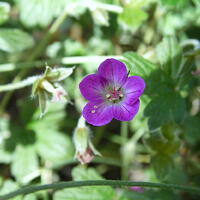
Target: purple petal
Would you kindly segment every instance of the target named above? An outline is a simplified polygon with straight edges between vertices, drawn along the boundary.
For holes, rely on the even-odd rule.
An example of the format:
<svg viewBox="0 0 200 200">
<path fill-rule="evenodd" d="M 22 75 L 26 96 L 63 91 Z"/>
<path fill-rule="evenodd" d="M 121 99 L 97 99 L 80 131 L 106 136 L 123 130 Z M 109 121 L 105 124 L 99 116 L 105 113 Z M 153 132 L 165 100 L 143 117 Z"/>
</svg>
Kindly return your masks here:
<svg viewBox="0 0 200 200">
<path fill-rule="evenodd" d="M 127 102 L 123 102 L 120 104 L 113 105 L 113 115 L 115 119 L 122 121 L 127 121 L 132 120 L 137 113 L 139 109 L 140 101 L 138 100 L 133 104 L 132 105 L 125 103 Z"/>
<path fill-rule="evenodd" d="M 141 96 L 141 95 L 144 91 L 146 84 L 145 86 L 145 82 L 141 77 L 137 76 L 130 76 L 132 77 L 128 77 L 126 82 L 123 86 L 124 90 L 125 90 L 125 94 L 128 95 L 130 94 L 135 96 L 137 97 Z"/>
<path fill-rule="evenodd" d="M 102 100 L 103 98 L 103 91 L 104 93 L 103 84 L 101 79 L 98 75 L 94 74 L 92 74 L 87 76 L 80 82 L 79 87 L 81 92 L 85 99 L 89 100 L 90 101 L 95 101 Z"/>
<path fill-rule="evenodd" d="M 115 85 L 120 87 L 126 80 L 127 76 L 127 70 L 125 64 L 115 59 L 108 59 L 101 63 L 98 69 L 98 75 L 102 77 L 111 83 L 115 84 Z"/>
<path fill-rule="evenodd" d="M 108 123 L 113 119 L 112 106 L 113 105 L 107 105 L 102 102 L 98 103 L 92 102 L 88 102 L 90 103 L 87 103 L 83 110 L 83 116 L 86 120 L 89 123 L 95 126 L 102 126 Z"/>
</svg>

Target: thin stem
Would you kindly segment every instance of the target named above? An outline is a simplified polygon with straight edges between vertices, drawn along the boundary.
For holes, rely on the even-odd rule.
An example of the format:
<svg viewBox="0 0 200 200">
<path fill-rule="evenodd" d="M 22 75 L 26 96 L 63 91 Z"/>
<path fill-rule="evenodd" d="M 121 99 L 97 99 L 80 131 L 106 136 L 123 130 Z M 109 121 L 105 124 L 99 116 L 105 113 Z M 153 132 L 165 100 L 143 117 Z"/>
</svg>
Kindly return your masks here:
<svg viewBox="0 0 200 200">
<path fill-rule="evenodd" d="M 24 195 L 32 193 L 43 190 L 53 189 L 54 190 L 58 190 L 66 188 L 78 187 L 87 186 L 106 186 L 125 187 L 123 186 L 129 187 L 133 186 L 148 187 L 152 188 L 171 189 L 182 190 L 195 193 L 200 193 L 200 188 L 195 187 L 191 187 L 179 185 L 171 184 L 158 183 L 144 182 L 123 181 L 118 180 L 91 180 L 87 181 L 75 181 L 61 182 L 50 184 L 43 185 L 39 185 L 27 186 L 15 191 L 5 195 L 1 196 L 0 195 L 0 200 L 5 200 L 13 198 L 19 195 Z"/>
<path fill-rule="evenodd" d="M 39 67 L 44 67 L 45 62 L 46 63 L 49 65 L 61 64 L 68 65 L 78 64 L 87 63 L 93 63 L 91 62 L 99 63 L 105 60 L 105 59 L 112 58 L 119 59 L 123 59 L 123 56 L 118 56 L 110 55 L 108 56 L 79 56 L 69 57 L 65 57 L 54 59 L 45 60 L 41 61 L 36 61 L 17 63 L 10 63 L 0 64 L 0 72 L 7 72 L 19 69 L 31 68 L 36 66 Z"/>
<path fill-rule="evenodd" d="M 0 92 L 8 91 L 13 90 L 14 90 L 26 87 L 27 86 L 32 85 L 36 80 L 37 78 L 38 80 L 39 76 L 32 76 L 34 77 L 30 77 L 22 81 L 15 83 L 8 84 L 4 85 L 0 85 Z"/>
<path fill-rule="evenodd" d="M 124 147 L 128 140 L 128 122 L 121 122 L 121 131 L 120 129 L 121 135 L 121 157 L 122 161 L 121 176 L 123 180 L 126 180 L 128 177 L 128 165 L 125 154 L 127 153 L 124 151 Z"/>
<path fill-rule="evenodd" d="M 128 122 L 121 122 L 121 135 L 122 145 L 123 145 L 127 142 L 128 138 Z"/>
</svg>

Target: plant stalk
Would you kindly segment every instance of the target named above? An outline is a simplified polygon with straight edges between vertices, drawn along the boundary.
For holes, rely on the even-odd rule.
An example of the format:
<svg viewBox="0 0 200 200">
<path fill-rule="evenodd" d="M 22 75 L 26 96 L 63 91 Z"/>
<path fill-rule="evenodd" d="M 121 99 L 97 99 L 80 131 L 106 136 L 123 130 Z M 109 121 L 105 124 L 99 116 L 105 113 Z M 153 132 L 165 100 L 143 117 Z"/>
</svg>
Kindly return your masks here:
<svg viewBox="0 0 200 200">
<path fill-rule="evenodd" d="M 121 157 L 122 163 L 121 172 L 121 176 L 122 180 L 127 180 L 128 178 L 128 165 L 125 154 L 127 153 L 124 151 L 124 147 L 126 144 L 128 140 L 128 122 L 124 121 L 125 122 L 121 122 L 121 131 L 120 129 L 121 135 Z"/>
<path fill-rule="evenodd" d="M 7 200 L 15 197 L 19 195 L 24 195 L 32 193 L 43 190 L 47 190 L 51 189 L 55 190 L 59 190 L 67 188 L 79 187 L 86 186 L 105 186 L 124 187 L 129 187 L 136 186 L 152 188 L 168 189 L 173 190 L 181 190 L 190 192 L 195 193 L 199 193 L 200 195 L 200 188 L 196 187 L 192 187 L 180 185 L 172 184 L 159 183 L 145 182 L 122 181 L 119 180 L 91 180 L 87 181 L 75 181 L 61 182 L 50 184 L 41 185 L 37 185 L 27 186 L 13 192 L 0 196 L 0 200 Z"/>
</svg>

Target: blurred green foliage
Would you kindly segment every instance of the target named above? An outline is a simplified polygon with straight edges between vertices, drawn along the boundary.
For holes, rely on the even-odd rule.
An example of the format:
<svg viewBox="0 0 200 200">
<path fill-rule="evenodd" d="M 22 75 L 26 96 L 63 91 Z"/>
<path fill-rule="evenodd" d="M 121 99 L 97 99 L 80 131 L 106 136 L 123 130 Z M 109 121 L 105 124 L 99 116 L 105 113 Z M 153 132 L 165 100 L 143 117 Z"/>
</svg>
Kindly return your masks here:
<svg viewBox="0 0 200 200">
<path fill-rule="evenodd" d="M 200 179 L 200 122 L 200 83 L 199 79 L 200 63 L 200 0 L 88 0 L 84 1 L 60 0 L 6 0 L 0 2 L 0 79 L 1 85 L 19 81 L 25 77 L 42 74 L 45 68 L 46 63 L 52 67 L 69 67 L 76 66 L 73 74 L 64 81 L 63 86 L 68 93 L 72 104 L 65 102 L 48 102 L 48 111 L 41 119 L 37 101 L 31 97 L 31 87 L 24 88 L 13 92 L 1 93 L 0 106 L 0 194 L 5 194 L 23 186 L 35 184 L 46 184 L 58 181 L 78 180 L 121 179 L 124 172 L 130 180 L 174 183 L 186 185 L 200 185 Z M 120 122 L 114 120 L 108 125 L 104 127 L 91 127 L 91 139 L 103 157 L 95 159 L 89 166 L 80 166 L 74 158 L 75 149 L 72 140 L 72 135 L 75 129 L 83 107 L 86 102 L 79 92 L 79 83 L 83 77 L 89 73 L 95 73 L 100 62 L 100 56 L 118 56 L 127 66 L 130 71 L 130 75 L 137 75 L 143 77 L 146 83 L 146 89 L 144 94 L 141 98 L 141 106 L 138 115 L 127 124 L 127 135 L 123 135 Z M 171 191 L 144 189 L 143 193 L 128 189 L 117 189 L 106 186 L 74 188 L 54 192 L 48 191 L 12 198 L 16 200 L 46 200 L 50 199 L 59 200 L 102 200 L 106 199 L 135 200 L 169 200 L 173 199 L 182 200 L 195 200 L 200 198 L 194 194 Z M 89 56 L 96 56 L 96 60 L 88 60 Z M 5 67 L 9 68 L 10 72 L 2 72 Z"/>
</svg>

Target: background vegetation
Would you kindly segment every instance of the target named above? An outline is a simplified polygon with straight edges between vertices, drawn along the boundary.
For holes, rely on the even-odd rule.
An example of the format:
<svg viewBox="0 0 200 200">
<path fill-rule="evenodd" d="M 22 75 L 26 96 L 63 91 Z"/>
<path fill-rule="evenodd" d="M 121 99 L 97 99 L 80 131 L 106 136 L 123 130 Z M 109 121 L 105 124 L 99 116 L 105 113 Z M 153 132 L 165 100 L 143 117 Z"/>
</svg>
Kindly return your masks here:
<svg viewBox="0 0 200 200">
<path fill-rule="evenodd" d="M 200 182 L 200 97 L 200 83 L 199 79 L 200 71 L 200 0 L 192 0 L 83 0 L 9 0 L 0 2 L 0 113 L 0 195 L 4 194 L 26 185 L 53 183 L 57 181 L 107 179 L 159 182 L 199 186 Z M 73 133 L 77 125 L 83 107 L 86 102 L 81 95 L 79 89 L 79 83 L 84 76 L 97 70 L 99 63 L 104 60 L 103 56 L 114 57 L 123 60 L 130 70 L 131 75 L 139 75 L 145 79 L 147 87 L 141 99 L 141 106 L 139 114 L 132 121 L 123 123 L 114 120 L 108 125 L 101 127 L 93 127 L 88 125 L 91 130 L 91 140 L 103 157 L 96 157 L 90 164 L 82 166 L 74 159 L 75 149 L 72 139 Z M 54 192 L 50 191 L 43 191 L 23 196 L 17 196 L 12 200 L 109 200 L 173 200 L 196 200 L 200 198 L 197 194 L 177 191 L 141 188 L 117 189 L 108 186 L 96 187 L 98 186 L 66 189 Z M 48 111 L 41 119 L 37 96 L 31 99 L 31 86 L 15 90 L 19 82 L 28 77 L 44 73 L 46 64 L 52 67 L 76 67 L 72 75 L 62 82 L 63 88 L 67 91 L 72 103 L 48 102 Z"/>
</svg>

